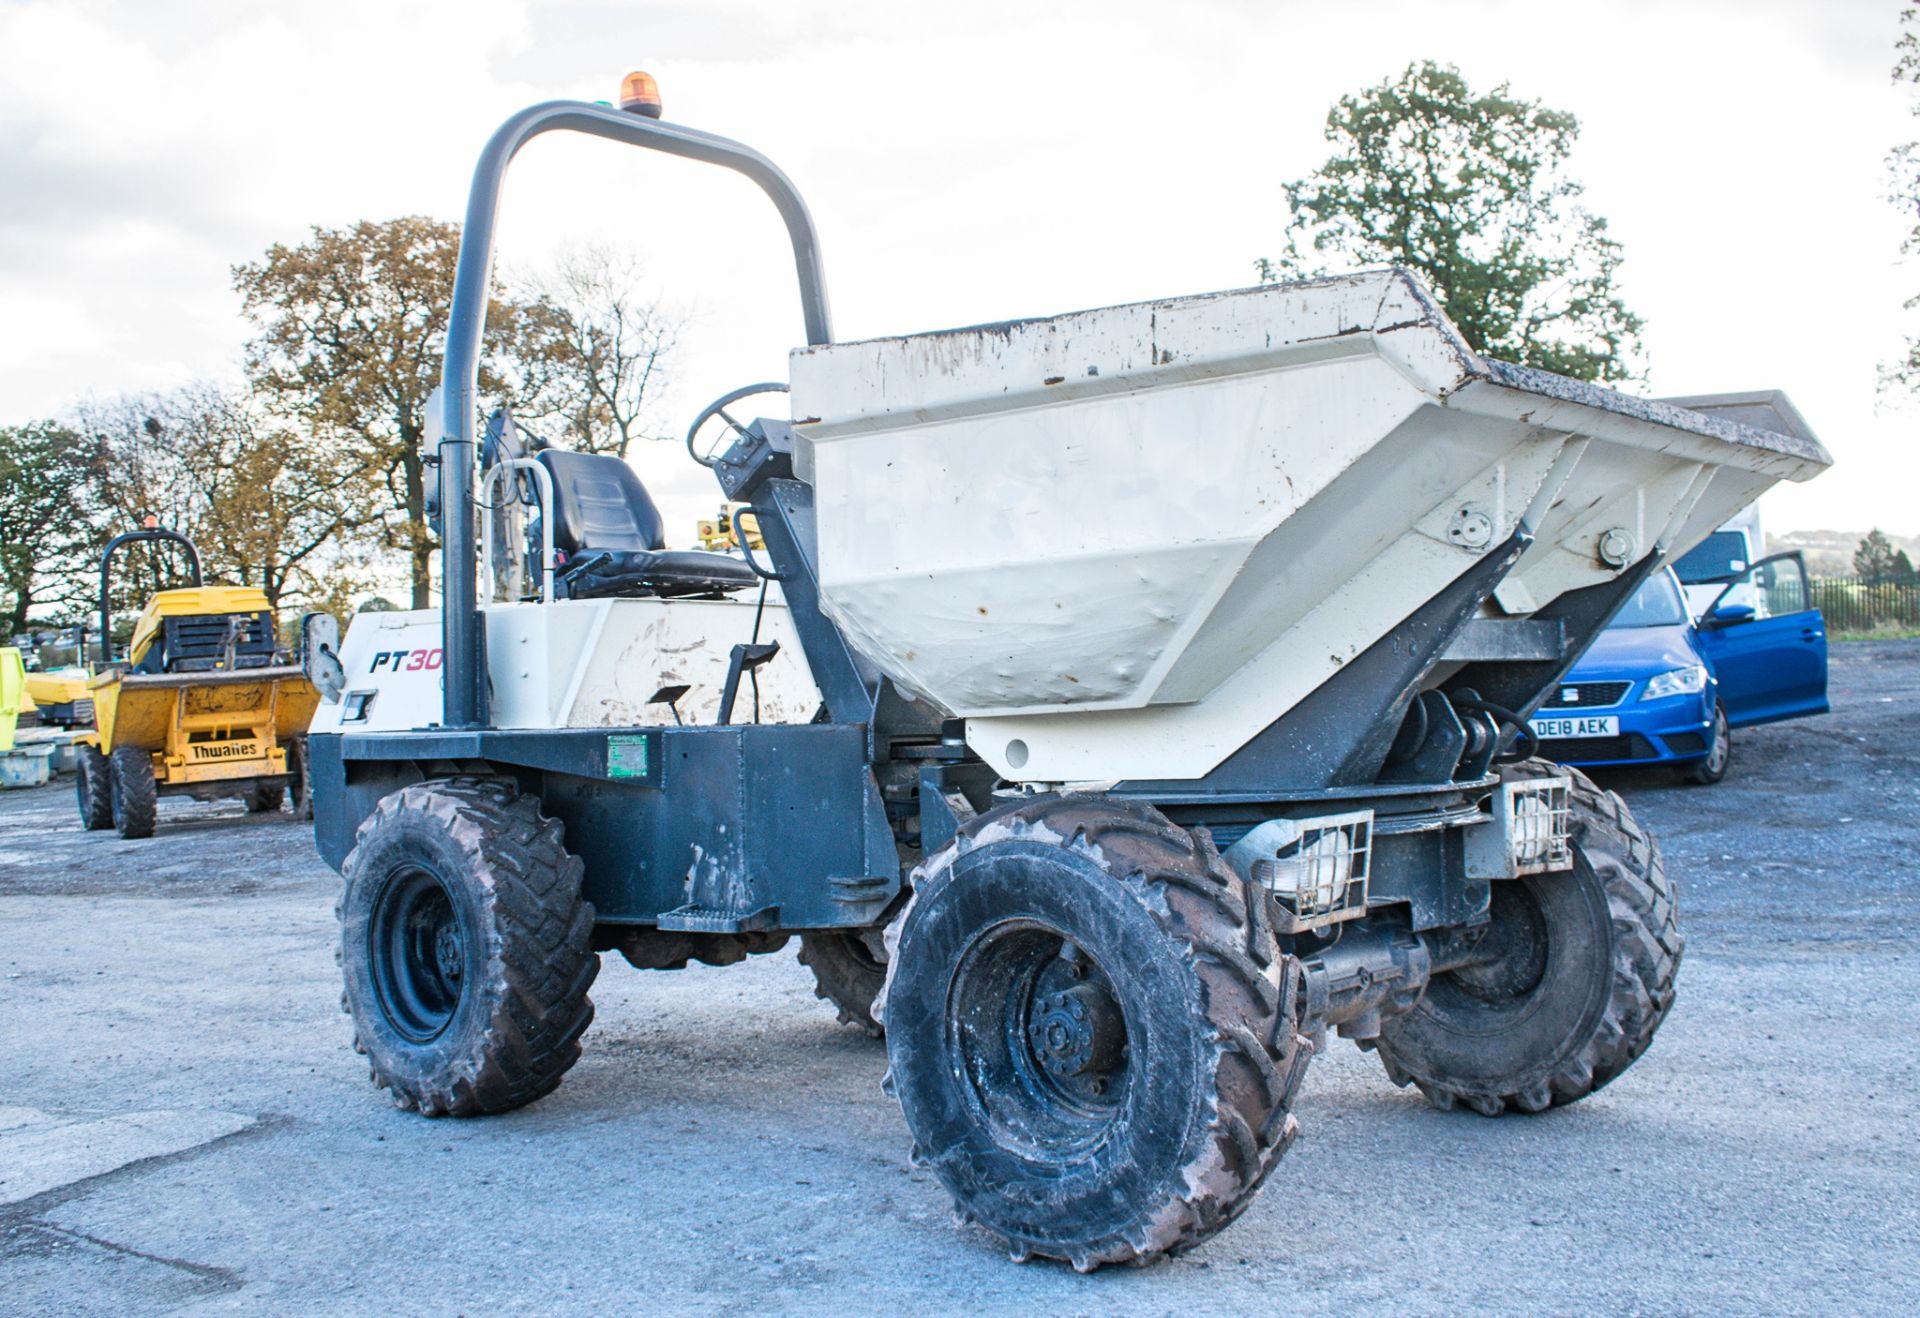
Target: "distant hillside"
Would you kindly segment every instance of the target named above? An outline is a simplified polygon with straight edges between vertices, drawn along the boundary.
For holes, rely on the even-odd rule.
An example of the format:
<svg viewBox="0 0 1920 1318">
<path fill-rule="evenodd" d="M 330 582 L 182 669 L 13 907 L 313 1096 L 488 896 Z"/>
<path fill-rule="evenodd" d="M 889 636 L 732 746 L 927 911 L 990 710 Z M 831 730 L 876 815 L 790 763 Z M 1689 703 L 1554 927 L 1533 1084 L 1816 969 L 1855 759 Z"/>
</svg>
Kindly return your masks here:
<svg viewBox="0 0 1920 1318">
<path fill-rule="evenodd" d="M 1853 553 L 1868 531 L 1835 531 L 1822 529 L 1789 532 L 1777 535 L 1769 533 L 1766 537 L 1768 553 L 1798 550 L 1803 551 L 1810 573 L 1817 576 L 1847 576 L 1853 573 Z M 1905 549 L 1911 558 L 1920 560 L 1920 535 L 1902 537 L 1889 531 L 1888 538 L 1896 549 Z"/>
</svg>

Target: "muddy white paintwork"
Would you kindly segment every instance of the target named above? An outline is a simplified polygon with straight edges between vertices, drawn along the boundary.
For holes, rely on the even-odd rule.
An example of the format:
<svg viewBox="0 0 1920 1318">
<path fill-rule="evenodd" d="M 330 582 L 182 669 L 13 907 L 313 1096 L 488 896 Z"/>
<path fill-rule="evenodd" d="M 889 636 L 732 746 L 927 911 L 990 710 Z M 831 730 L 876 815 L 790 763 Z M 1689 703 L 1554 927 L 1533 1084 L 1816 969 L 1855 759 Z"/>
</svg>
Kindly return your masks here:
<svg viewBox="0 0 1920 1318">
<path fill-rule="evenodd" d="M 1778 479 L 1808 479 L 1828 462 L 1816 440 L 1779 436 L 1481 358 L 1469 351 L 1418 284 L 1402 272 L 1382 272 L 939 333 L 799 350 L 791 363 L 798 469 L 816 488 L 822 605 L 865 656 L 911 691 L 968 721 L 969 744 L 1009 779 L 1046 782 L 1199 777 L 1525 524 L 1537 537 L 1496 596 L 1505 614 L 1526 615 L 1568 590 L 1606 580 L 1659 544 L 1679 554 Z"/>
<path fill-rule="evenodd" d="M 627 727 L 673 723 L 673 710 L 652 698 L 667 686 L 686 685 L 692 689 L 677 702 L 680 718 L 691 725 L 715 722 L 733 644 L 753 636 L 755 602 L 748 600 L 598 600 L 489 605 L 484 608 L 492 694 L 490 723 L 499 728 Z M 313 732 L 406 730 L 438 722 L 441 708 L 440 613 L 427 611 L 357 614 L 341 644 L 341 659 L 348 678 L 342 703 L 321 706 L 312 725 Z M 782 649 L 759 673 L 761 723 L 806 723 L 822 703 L 783 603 L 770 597 L 759 628 L 761 641 L 778 640 Z M 743 679 L 733 716 L 736 722 L 753 721 L 753 685 Z M 375 691 L 364 720 L 343 721 L 356 692 Z"/>
</svg>

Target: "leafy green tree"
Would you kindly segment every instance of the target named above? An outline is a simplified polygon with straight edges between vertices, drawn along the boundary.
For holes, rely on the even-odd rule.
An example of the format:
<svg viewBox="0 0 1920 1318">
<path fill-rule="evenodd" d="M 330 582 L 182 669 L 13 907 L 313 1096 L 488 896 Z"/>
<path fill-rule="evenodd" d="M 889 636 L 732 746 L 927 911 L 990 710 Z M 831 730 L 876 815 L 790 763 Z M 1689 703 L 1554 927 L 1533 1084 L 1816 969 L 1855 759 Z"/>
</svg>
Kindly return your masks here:
<svg viewBox="0 0 1920 1318">
<path fill-rule="evenodd" d="M 1895 554 L 1891 569 L 1891 576 L 1894 581 L 1901 584 L 1913 584 L 1916 579 L 1915 567 L 1906 549 L 1901 549 Z"/>
<path fill-rule="evenodd" d="M 1325 134 L 1335 151 L 1311 176 L 1286 185 L 1293 217 L 1282 256 L 1255 261 L 1262 282 L 1382 265 L 1408 266 L 1428 283 L 1472 349 L 1494 357 L 1583 379 L 1618 381 L 1639 376 L 1642 320 L 1627 308 L 1617 288 L 1622 246 L 1608 235 L 1607 221 L 1579 204 L 1584 188 L 1565 171 L 1580 128 L 1574 115 L 1515 97 L 1505 83 L 1477 95 L 1457 69 L 1428 61 L 1411 66 L 1397 78 L 1341 99 L 1329 113 Z"/>
<path fill-rule="evenodd" d="M 0 640 L 22 632 L 35 612 L 83 612 L 88 597 L 96 512 L 89 483 L 93 452 L 82 435 L 51 420 L 0 429 L 0 592 L 4 592 L 4 605 L 0 607 Z"/>
<path fill-rule="evenodd" d="M 1868 583 L 1877 584 L 1894 579 L 1897 571 L 1896 552 L 1888 536 L 1877 527 L 1860 541 L 1853 554 L 1854 573 Z"/>
</svg>

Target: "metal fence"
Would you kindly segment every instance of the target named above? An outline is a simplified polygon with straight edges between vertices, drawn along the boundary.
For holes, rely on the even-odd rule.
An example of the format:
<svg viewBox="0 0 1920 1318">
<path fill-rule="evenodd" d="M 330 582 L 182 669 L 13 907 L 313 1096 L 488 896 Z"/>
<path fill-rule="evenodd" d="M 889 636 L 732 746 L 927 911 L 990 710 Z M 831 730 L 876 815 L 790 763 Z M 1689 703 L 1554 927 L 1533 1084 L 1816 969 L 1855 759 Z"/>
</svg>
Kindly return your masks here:
<svg viewBox="0 0 1920 1318">
<path fill-rule="evenodd" d="M 1814 578 L 1810 583 L 1813 604 L 1822 611 L 1830 634 L 1856 636 L 1920 631 L 1920 580 L 1870 580 L 1857 577 Z"/>
</svg>

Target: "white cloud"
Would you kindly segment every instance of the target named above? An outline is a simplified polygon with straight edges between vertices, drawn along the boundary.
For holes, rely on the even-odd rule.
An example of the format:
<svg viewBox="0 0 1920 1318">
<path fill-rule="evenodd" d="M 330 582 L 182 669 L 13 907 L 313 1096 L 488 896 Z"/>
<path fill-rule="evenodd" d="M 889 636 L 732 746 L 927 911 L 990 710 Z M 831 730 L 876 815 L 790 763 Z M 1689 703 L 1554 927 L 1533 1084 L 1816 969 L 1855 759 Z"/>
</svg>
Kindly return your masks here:
<svg viewBox="0 0 1920 1318">
<path fill-rule="evenodd" d="M 1770 524 L 1916 527 L 1909 491 L 1920 481 L 1912 415 L 1876 410 L 1874 364 L 1900 351 L 1903 297 L 1920 276 L 1893 263 L 1902 221 L 1883 201 L 1882 154 L 1919 128 L 1888 79 L 1897 5 L 1873 3 L 1633 4 L 1597 9 L 1498 3 L 1335 6 L 1312 4 L 780 3 L 248 3 L 26 2 L 0 11 L 0 420 L 58 411 L 81 394 L 145 388 L 233 370 L 245 335 L 227 268 L 318 225 L 418 212 L 458 218 L 475 153 L 497 121 L 530 100 L 605 96 L 630 63 L 660 76 L 671 118 L 745 139 L 780 162 L 807 193 L 823 234 L 839 332 L 849 337 L 991 320 L 1248 283 L 1254 256 L 1276 250 L 1287 218 L 1280 186 L 1324 157 L 1320 128 L 1331 100 L 1429 56 L 1579 114 L 1585 131 L 1574 167 L 1626 246 L 1630 299 L 1648 318 L 1656 392 L 1785 387 L 1841 462 L 1819 481 L 1768 496 Z M 595 142 L 550 140 L 531 147 L 510 181 L 502 259 L 528 267 L 568 239 L 619 240 L 641 251 L 662 291 L 697 313 L 672 399 L 680 417 L 733 383 L 779 375 L 799 323 L 782 234 L 769 206 L 743 181 Z M 717 496 L 705 475 L 663 448 L 642 460 L 682 539 Z"/>
</svg>

